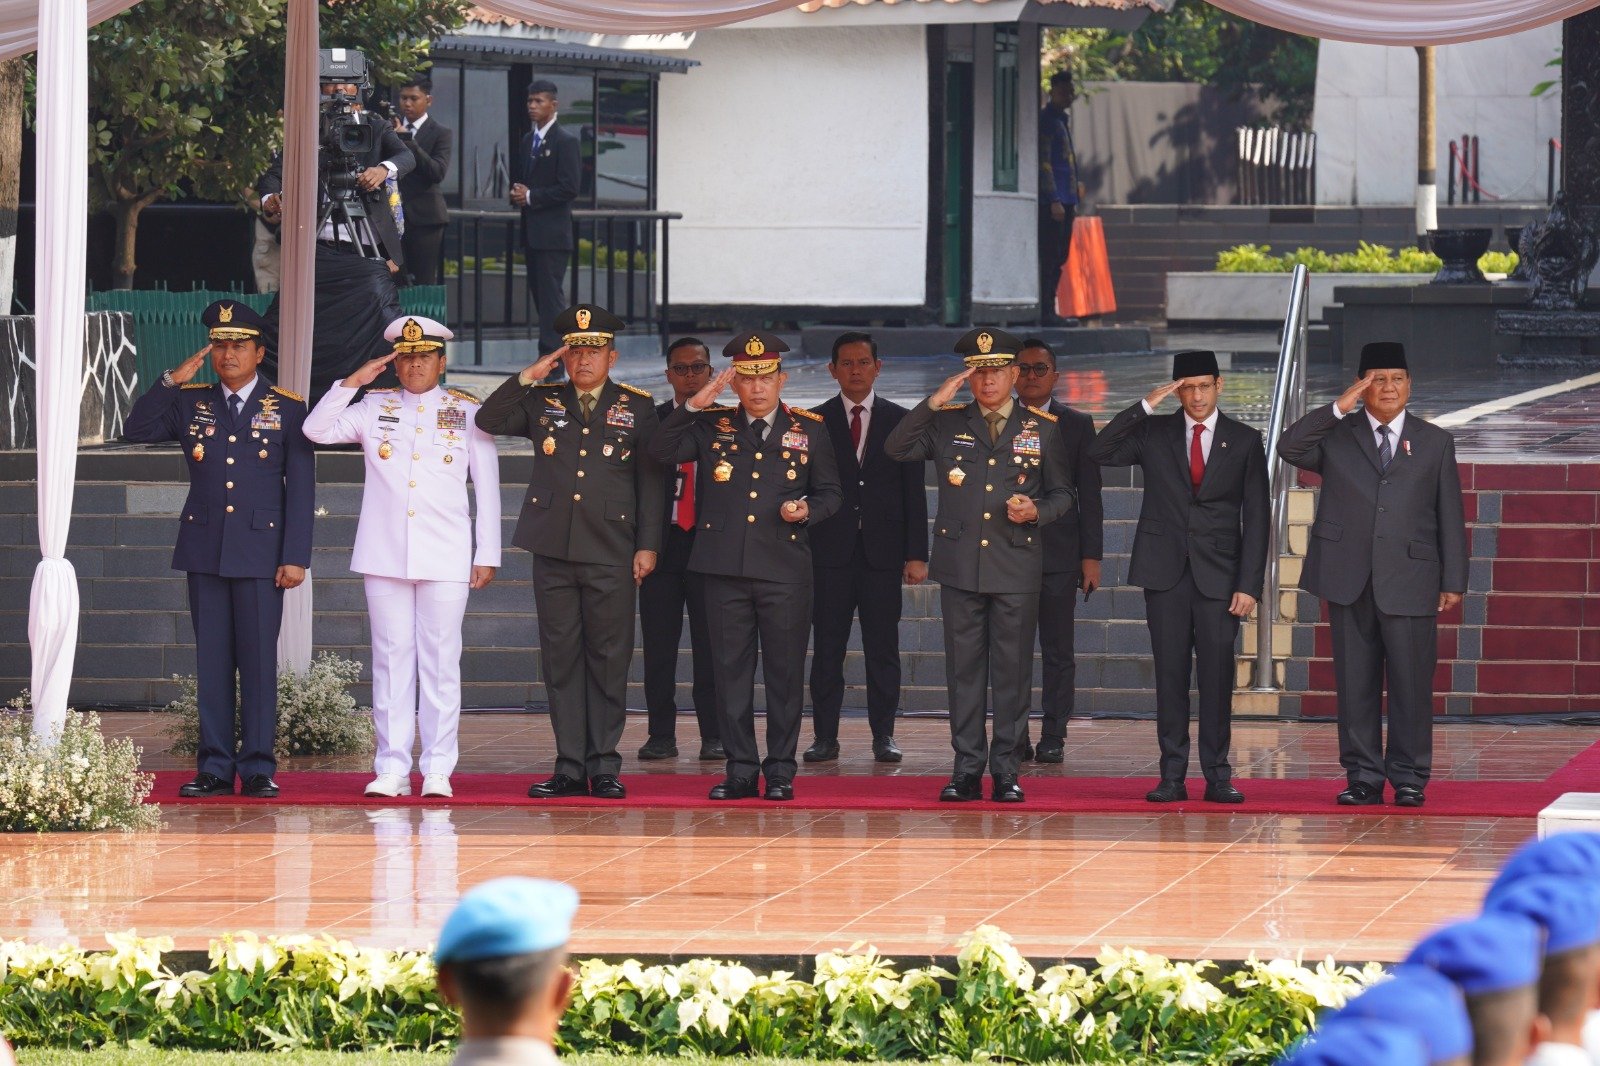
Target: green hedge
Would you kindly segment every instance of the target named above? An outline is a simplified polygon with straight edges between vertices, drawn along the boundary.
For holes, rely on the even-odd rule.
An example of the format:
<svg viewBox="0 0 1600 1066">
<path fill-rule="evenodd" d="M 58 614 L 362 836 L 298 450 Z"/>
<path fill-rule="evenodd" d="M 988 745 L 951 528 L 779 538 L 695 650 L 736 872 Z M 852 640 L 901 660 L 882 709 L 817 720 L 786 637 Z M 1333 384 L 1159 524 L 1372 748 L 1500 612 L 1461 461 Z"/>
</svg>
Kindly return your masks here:
<svg viewBox="0 0 1600 1066">
<path fill-rule="evenodd" d="M 1314 273 L 1436 273 L 1443 262 L 1431 252 L 1409 247 L 1394 251 L 1386 246 L 1360 241 L 1356 252 L 1332 253 L 1305 246 L 1283 256 L 1274 256 L 1270 245 L 1239 245 L 1218 253 L 1215 271 L 1229 273 L 1289 273 L 1299 264 Z M 1478 261 L 1479 268 L 1487 273 L 1510 273 L 1517 267 L 1517 253 L 1485 252 Z"/>
<path fill-rule="evenodd" d="M 936 967 L 901 970 L 867 946 L 819 955 L 809 981 L 781 972 L 759 975 L 740 965 L 704 959 L 669 967 L 587 960 L 577 963 L 576 991 L 559 1039 L 563 1053 L 874 1060 L 977 1059 L 1111 1063 L 1140 1059 L 1267 1064 L 1311 1025 L 1317 1010 L 1339 1006 L 1378 974 L 1376 966 L 1359 971 L 1327 961 L 1311 969 L 1289 960 L 1249 961 L 1224 974 L 1211 963 L 1177 963 L 1138 951 L 1103 949 L 1092 969 L 1062 963 L 1038 973 L 999 930 L 985 926 L 964 938 L 955 973 Z M 362 948 L 328 937 L 260 938 L 240 933 L 212 943 L 207 970 L 173 972 L 161 960 L 171 941 L 108 935 L 111 951 L 96 953 L 0 941 L 0 1027 L 18 1046 L 80 1048 L 119 1045 L 205 1050 L 366 1049 L 425 1050 L 454 1043 L 460 1020 L 437 998 L 431 959 L 424 953 Z"/>
</svg>

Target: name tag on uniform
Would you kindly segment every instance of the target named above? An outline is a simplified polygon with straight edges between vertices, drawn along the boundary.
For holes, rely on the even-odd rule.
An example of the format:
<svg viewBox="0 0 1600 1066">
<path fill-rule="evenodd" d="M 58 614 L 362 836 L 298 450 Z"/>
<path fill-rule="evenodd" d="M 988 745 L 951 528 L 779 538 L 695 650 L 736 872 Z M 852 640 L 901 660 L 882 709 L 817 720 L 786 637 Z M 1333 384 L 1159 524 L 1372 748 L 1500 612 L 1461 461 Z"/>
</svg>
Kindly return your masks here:
<svg viewBox="0 0 1600 1066">
<path fill-rule="evenodd" d="M 1038 434 L 1024 431 L 1017 434 L 1012 441 L 1012 448 L 1014 453 L 1019 455 L 1036 456 L 1041 454 L 1041 439 Z"/>
<path fill-rule="evenodd" d="M 631 411 L 625 408 L 615 406 L 607 410 L 606 417 L 606 425 L 611 427 L 624 428 L 632 428 L 634 424 L 634 417 Z"/>
<path fill-rule="evenodd" d="M 556 419 L 565 419 L 567 416 L 567 412 L 564 407 L 547 403 L 544 415 L 549 418 Z"/>
<path fill-rule="evenodd" d="M 436 430 L 466 430 L 466 413 L 464 409 L 457 407 L 440 407 L 437 412 Z"/>
<path fill-rule="evenodd" d="M 809 451 L 809 437 L 804 433 L 790 431 L 783 434 L 781 448 L 802 451 Z"/>
<path fill-rule="evenodd" d="M 950 443 L 954 446 L 964 448 L 971 448 L 975 447 L 975 439 L 971 435 L 961 434 L 952 438 Z"/>
<path fill-rule="evenodd" d="M 377 417 L 379 422 L 392 423 L 398 424 L 400 420 L 397 415 L 381 414 Z"/>
<path fill-rule="evenodd" d="M 201 425 L 214 425 L 216 421 L 215 415 L 198 408 L 192 413 L 192 421 Z"/>
</svg>

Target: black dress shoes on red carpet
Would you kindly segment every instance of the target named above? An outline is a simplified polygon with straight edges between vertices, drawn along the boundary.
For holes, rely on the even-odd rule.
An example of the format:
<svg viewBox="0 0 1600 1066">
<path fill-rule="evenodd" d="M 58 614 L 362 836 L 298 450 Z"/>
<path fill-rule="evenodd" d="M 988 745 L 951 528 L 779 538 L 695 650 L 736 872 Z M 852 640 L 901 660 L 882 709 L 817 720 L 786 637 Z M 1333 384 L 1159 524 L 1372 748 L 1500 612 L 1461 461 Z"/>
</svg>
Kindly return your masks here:
<svg viewBox="0 0 1600 1066">
<path fill-rule="evenodd" d="M 1157 787 L 1147 792 L 1145 797 L 1148 802 L 1157 803 L 1168 803 L 1186 801 L 1188 797 L 1185 783 L 1181 781 L 1162 781 Z"/>
<path fill-rule="evenodd" d="M 1241 804 L 1246 801 L 1243 793 L 1227 781 L 1207 783 L 1203 799 L 1208 802 L 1223 804 Z"/>
<path fill-rule="evenodd" d="M 785 781 L 774 781 L 769 779 L 764 792 L 764 800 L 784 802 L 793 800 L 794 795 L 792 783 Z"/>
<path fill-rule="evenodd" d="M 1024 801 L 1024 794 L 1018 783 L 1018 778 L 1016 774 L 996 774 L 993 778 L 992 798 L 995 802 L 1010 803 L 1020 803 Z"/>
<path fill-rule="evenodd" d="M 1382 805 L 1383 801 L 1383 790 L 1381 785 L 1375 786 L 1364 783 L 1357 782 L 1351 784 L 1337 796 L 1338 805 L 1357 806 Z"/>
<path fill-rule="evenodd" d="M 232 795 L 234 791 L 231 781 L 224 781 L 214 775 L 202 772 L 198 774 L 195 779 L 181 786 L 179 790 L 179 795 L 186 798 L 209 797 L 223 795 Z"/>
<path fill-rule="evenodd" d="M 1414 786 L 1398 786 L 1395 790 L 1395 805 L 1399 807 L 1417 808 L 1423 806 L 1425 802 L 1424 792 L 1421 788 Z"/>
<path fill-rule="evenodd" d="M 898 763 L 902 761 L 903 754 L 892 736 L 878 736 L 873 739 L 873 752 L 875 761 L 881 763 Z"/>
<path fill-rule="evenodd" d="M 589 789 L 586 781 L 563 774 L 556 774 L 544 781 L 536 783 L 529 788 L 528 793 L 529 798 L 555 798 L 567 796 L 584 796 L 589 794 Z"/>
<path fill-rule="evenodd" d="M 240 793 L 244 797 L 251 798 L 270 799 L 278 797 L 280 792 L 279 788 L 271 777 L 265 774 L 255 774 L 248 779 L 243 786 Z"/>
<path fill-rule="evenodd" d="M 980 775 L 958 773 L 953 775 L 950 781 L 941 791 L 939 798 L 941 802 L 967 802 L 980 800 L 982 796 L 982 784 Z"/>
<path fill-rule="evenodd" d="M 589 793 L 596 798 L 618 800 L 626 798 L 626 790 L 616 775 L 602 774 L 591 778 L 589 785 Z"/>
<path fill-rule="evenodd" d="M 802 757 L 805 762 L 809 763 L 835 761 L 839 758 L 840 750 L 837 741 L 826 741 L 818 740 L 805 750 Z"/>
<path fill-rule="evenodd" d="M 708 793 L 709 799 L 717 801 L 756 798 L 759 794 L 758 781 L 756 777 L 743 778 L 739 777 L 728 777 L 724 781 L 713 786 Z"/>
</svg>

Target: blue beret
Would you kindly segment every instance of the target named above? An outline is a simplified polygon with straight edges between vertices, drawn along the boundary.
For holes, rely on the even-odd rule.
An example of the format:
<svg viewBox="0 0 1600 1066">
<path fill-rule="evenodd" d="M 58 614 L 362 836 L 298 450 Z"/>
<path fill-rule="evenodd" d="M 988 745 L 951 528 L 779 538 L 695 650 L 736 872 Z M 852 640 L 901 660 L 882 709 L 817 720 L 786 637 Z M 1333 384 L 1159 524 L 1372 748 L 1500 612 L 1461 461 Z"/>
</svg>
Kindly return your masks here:
<svg viewBox="0 0 1600 1066">
<path fill-rule="evenodd" d="M 1545 929 L 1546 937 L 1544 948 L 1546 954 L 1564 952 L 1600 943 L 1600 884 L 1592 880 L 1550 875 L 1521 878 L 1491 891 L 1485 903 L 1485 911 L 1519 914 L 1531 919 Z"/>
<path fill-rule="evenodd" d="M 1403 965 L 1393 969 L 1391 978 L 1369 988 L 1351 1000 L 1333 1018 L 1362 1019 L 1390 1023 L 1410 1029 L 1422 1037 L 1427 1046 L 1431 1063 L 1471 1056 L 1473 1046 L 1471 1024 L 1461 992 L 1447 977 L 1425 966 Z"/>
<path fill-rule="evenodd" d="M 1526 877 L 1546 875 L 1565 875 L 1600 881 L 1600 833 L 1575 831 L 1559 833 L 1546 838 L 1529 840 L 1506 862 L 1490 887 L 1490 896 L 1512 882 Z"/>
<path fill-rule="evenodd" d="M 578 893 L 570 886 L 560 882 L 509 876 L 484 882 L 465 893 L 443 925 L 435 952 L 435 963 L 461 962 L 525 954 L 557 948 L 568 941 L 572 919 L 578 904 Z"/>
<path fill-rule="evenodd" d="M 1429 1066 L 1428 1048 L 1421 1036 L 1409 1029 L 1376 1020 L 1334 1018 L 1318 1029 L 1309 1040 L 1297 1046 L 1281 1061 L 1292 1066 L 1422 1066 Z"/>
<path fill-rule="evenodd" d="M 1476 918 L 1455 922 L 1434 931 L 1417 944 L 1404 961 L 1433 968 L 1451 980 L 1468 996 L 1483 994 L 1530 986 L 1536 983 L 1540 971 L 1543 946 L 1543 931 L 1535 922 L 1521 915 L 1506 913 L 1486 913 Z"/>
</svg>

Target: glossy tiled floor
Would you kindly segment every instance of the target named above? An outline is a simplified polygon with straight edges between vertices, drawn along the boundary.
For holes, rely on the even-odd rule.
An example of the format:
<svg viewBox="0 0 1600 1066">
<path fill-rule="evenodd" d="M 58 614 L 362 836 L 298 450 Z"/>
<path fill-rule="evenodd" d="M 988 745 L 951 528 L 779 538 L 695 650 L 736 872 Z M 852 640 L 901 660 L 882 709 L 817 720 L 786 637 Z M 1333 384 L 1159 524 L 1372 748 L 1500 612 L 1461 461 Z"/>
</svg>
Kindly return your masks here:
<svg viewBox="0 0 1600 1066">
<path fill-rule="evenodd" d="M 134 928 L 195 948 L 222 931 L 294 932 L 325 930 L 366 943 L 427 944 L 462 886 L 509 872 L 553 876 L 574 881 L 584 897 L 574 944 L 580 952 L 633 953 L 797 954 L 866 940 L 898 956 L 952 952 L 961 933 L 987 921 L 1010 931 L 1030 956 L 1083 956 L 1104 944 L 1135 946 L 1183 957 L 1333 953 L 1343 960 L 1393 959 L 1432 923 L 1472 908 L 1492 870 L 1533 828 L 1522 819 L 1363 818 L 1287 816 L 1073 815 L 739 811 L 358 810 L 345 808 L 254 809 L 223 805 L 168 808 L 162 833 L 131 836 L 0 836 L 0 935 L 96 942 L 101 931 Z M 1455 779 L 1541 779 L 1600 736 L 1594 728 L 1451 725 L 1438 729 L 1438 776 Z M 1335 762 L 1330 724 L 1242 723 L 1235 727 L 1235 762 L 1241 776 L 1330 777 Z M 464 725 L 462 771 L 543 772 L 552 756 L 547 724 L 529 715 L 472 715 Z M 1146 776 L 1153 746 L 1150 722 L 1075 722 L 1066 766 L 1037 772 Z M 945 722 L 905 720 L 898 731 L 908 754 L 900 773 L 944 774 L 949 763 Z M 108 728 L 146 744 L 149 768 L 181 765 L 160 748 L 155 715 L 108 715 Z M 865 723 L 847 719 L 842 772 L 876 772 L 864 758 Z M 630 754 L 643 738 L 643 720 L 632 718 L 625 774 L 643 770 Z M 648 766 L 665 772 L 701 770 L 691 757 Z"/>
</svg>

